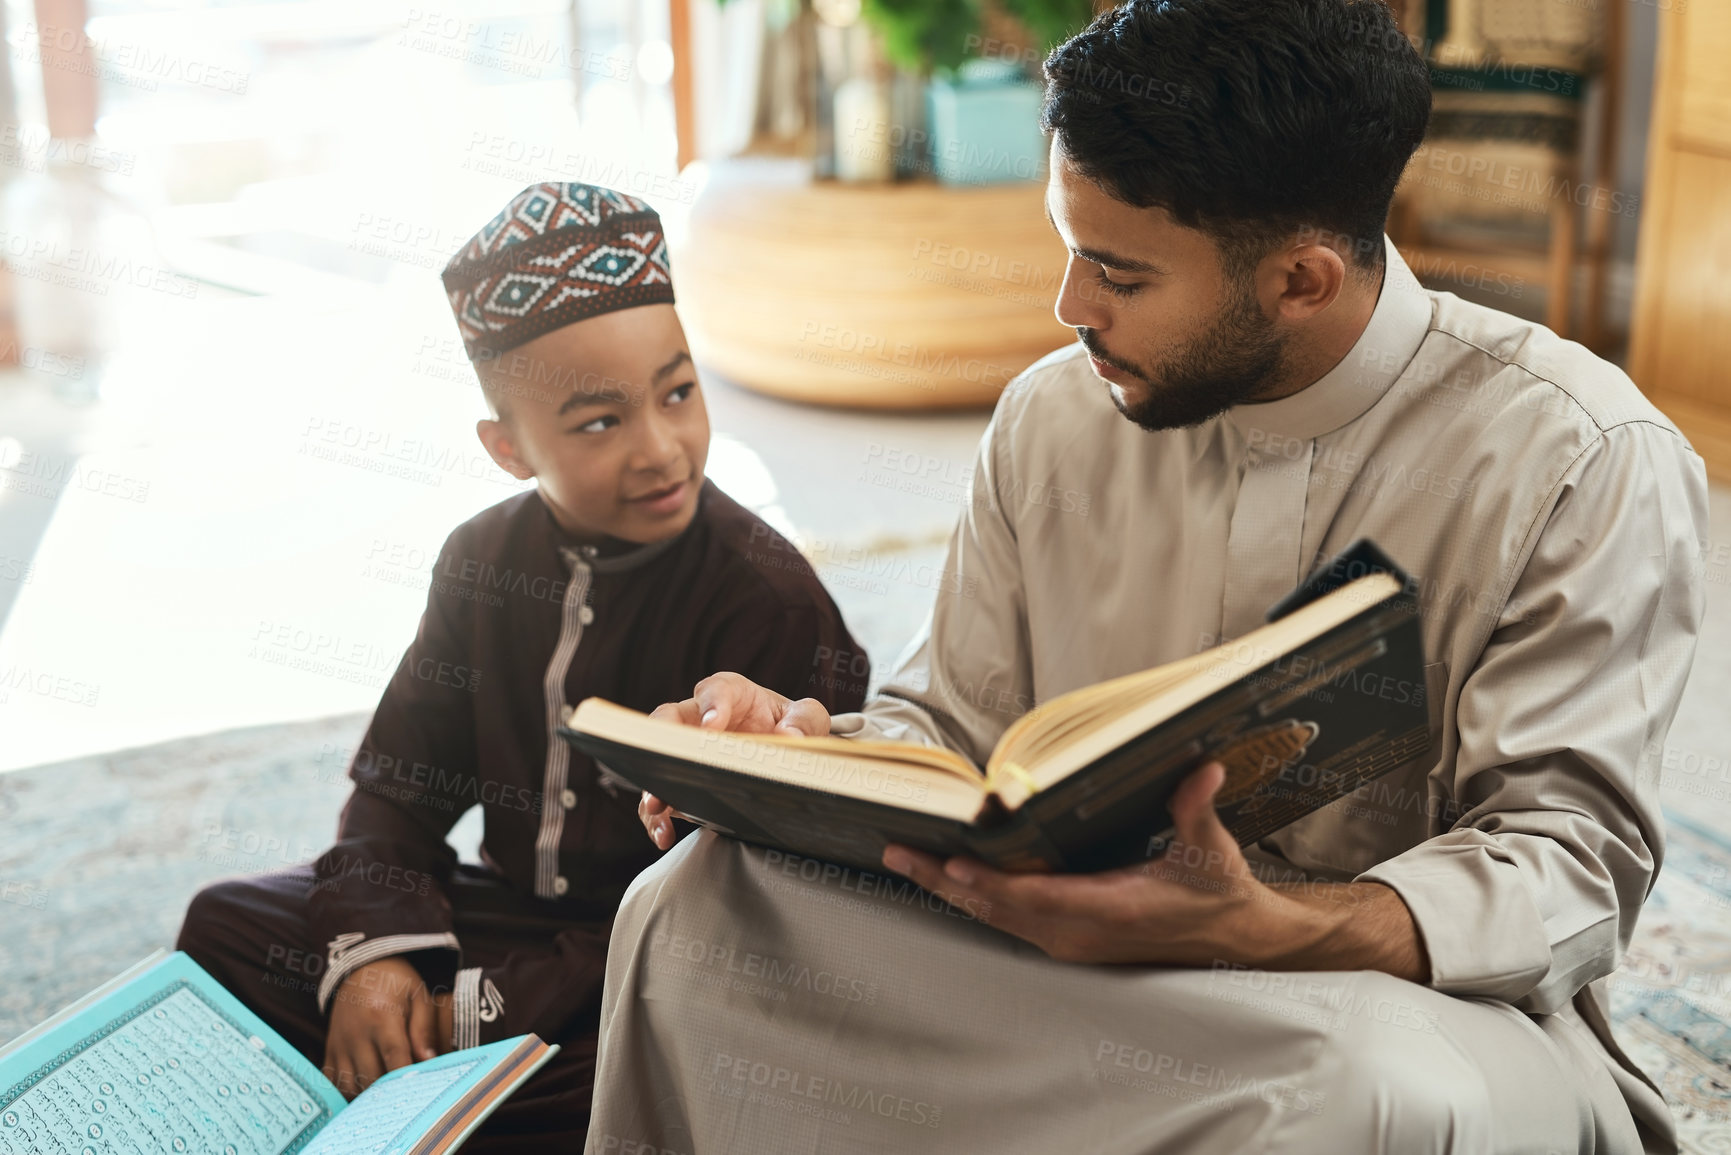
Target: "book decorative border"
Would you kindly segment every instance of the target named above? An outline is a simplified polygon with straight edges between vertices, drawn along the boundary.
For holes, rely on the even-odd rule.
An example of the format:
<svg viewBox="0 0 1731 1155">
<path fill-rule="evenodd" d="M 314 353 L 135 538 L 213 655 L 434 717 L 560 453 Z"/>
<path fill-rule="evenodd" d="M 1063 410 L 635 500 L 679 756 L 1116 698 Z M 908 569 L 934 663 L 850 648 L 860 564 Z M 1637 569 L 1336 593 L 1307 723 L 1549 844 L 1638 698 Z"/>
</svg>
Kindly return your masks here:
<svg viewBox="0 0 1731 1155">
<path fill-rule="evenodd" d="M 255 1032 L 204 996 L 198 988 L 185 978 L 179 978 L 140 1004 L 135 1004 L 124 1013 L 72 1044 L 0 1095 L 0 1108 L 9 1105 L 27 1093 L 36 1085 L 97 1043 L 183 989 L 190 992 L 204 1006 L 219 1016 L 245 1038 L 250 1038 Z M 318 1111 L 304 1122 L 313 1130 L 302 1129 L 282 1151 L 282 1155 L 290 1155 L 303 1149 L 335 1114 L 322 1100 L 322 1096 L 287 1066 L 278 1062 L 285 1076 L 303 1091 L 318 1107 Z"/>
</svg>

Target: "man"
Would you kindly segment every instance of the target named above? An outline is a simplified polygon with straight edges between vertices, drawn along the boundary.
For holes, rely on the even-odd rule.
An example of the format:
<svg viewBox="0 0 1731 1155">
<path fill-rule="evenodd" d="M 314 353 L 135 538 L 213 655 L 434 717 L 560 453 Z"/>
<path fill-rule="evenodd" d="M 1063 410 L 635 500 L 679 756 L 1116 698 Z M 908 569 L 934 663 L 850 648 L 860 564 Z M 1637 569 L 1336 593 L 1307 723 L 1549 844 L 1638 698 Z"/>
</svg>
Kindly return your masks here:
<svg viewBox="0 0 1731 1155">
<path fill-rule="evenodd" d="M 1429 117 L 1426 69 L 1375 0 L 1132 0 L 1051 54 L 1043 122 L 1052 135 L 1047 210 L 1070 255 L 1056 311 L 1080 336 L 1009 386 L 982 441 L 970 502 L 951 540 L 945 596 L 880 698 L 841 716 L 719 673 L 661 713 L 708 727 L 916 739 L 984 759 L 1007 724 L 1038 701 L 1241 636 L 1321 559 L 1368 535 L 1420 580 L 1437 750 L 1239 852 L 1212 812 L 1220 768 L 1199 769 L 1172 802 L 1179 842 L 1151 865 L 1090 876 L 1014 875 L 889 847 L 880 879 L 701 834 L 635 882 L 611 940 L 590 1151 L 1673 1151 L 1664 1101 L 1613 1042 L 1603 996 L 1658 868 L 1663 838 L 1655 764 L 1692 658 L 1703 603 L 1695 556 L 1706 526 L 1704 468 L 1681 437 L 1618 370 L 1538 326 L 1419 287 L 1381 231 L 1392 191 Z M 646 797 L 639 812 L 659 846 L 670 844 L 665 807 Z"/>
</svg>

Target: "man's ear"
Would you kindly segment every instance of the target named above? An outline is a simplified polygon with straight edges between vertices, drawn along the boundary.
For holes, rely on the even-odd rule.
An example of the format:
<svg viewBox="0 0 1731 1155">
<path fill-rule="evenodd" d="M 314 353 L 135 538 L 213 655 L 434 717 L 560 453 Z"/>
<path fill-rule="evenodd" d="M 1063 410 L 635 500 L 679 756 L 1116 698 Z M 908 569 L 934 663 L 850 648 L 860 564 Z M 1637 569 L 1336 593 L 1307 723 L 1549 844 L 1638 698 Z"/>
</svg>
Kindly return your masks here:
<svg viewBox="0 0 1731 1155">
<path fill-rule="evenodd" d="M 1340 296 L 1350 272 L 1342 255 L 1334 247 L 1316 242 L 1293 246 L 1277 256 L 1283 281 L 1277 304 L 1280 317 L 1290 321 L 1302 321 L 1322 312 Z"/>
<path fill-rule="evenodd" d="M 514 435 L 505 421 L 491 419 L 482 419 L 477 422 L 476 431 L 479 439 L 490 457 L 505 471 L 519 480 L 531 480 L 535 475 L 534 470 L 519 456 Z"/>
</svg>

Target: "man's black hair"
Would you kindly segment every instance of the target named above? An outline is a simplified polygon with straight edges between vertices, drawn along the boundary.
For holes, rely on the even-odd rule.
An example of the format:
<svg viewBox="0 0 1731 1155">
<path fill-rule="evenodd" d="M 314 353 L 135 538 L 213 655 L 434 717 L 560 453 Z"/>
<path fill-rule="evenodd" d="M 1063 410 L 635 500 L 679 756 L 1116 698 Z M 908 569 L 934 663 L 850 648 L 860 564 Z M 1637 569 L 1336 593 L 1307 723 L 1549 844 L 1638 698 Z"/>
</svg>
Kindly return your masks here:
<svg viewBox="0 0 1731 1155">
<path fill-rule="evenodd" d="M 1427 127 L 1431 104 L 1428 70 L 1381 0 L 1128 0 L 1052 51 L 1045 63 L 1047 86 L 1041 127 L 1058 134 L 1060 152 L 1080 173 L 1118 199 L 1137 207 L 1163 207 L 1181 224 L 1212 236 L 1230 273 L 1241 276 L 1284 239 L 1296 234 L 1326 243 L 1344 238 L 1354 264 L 1369 274 L 1383 267 L 1382 233 L 1395 186 Z"/>
</svg>

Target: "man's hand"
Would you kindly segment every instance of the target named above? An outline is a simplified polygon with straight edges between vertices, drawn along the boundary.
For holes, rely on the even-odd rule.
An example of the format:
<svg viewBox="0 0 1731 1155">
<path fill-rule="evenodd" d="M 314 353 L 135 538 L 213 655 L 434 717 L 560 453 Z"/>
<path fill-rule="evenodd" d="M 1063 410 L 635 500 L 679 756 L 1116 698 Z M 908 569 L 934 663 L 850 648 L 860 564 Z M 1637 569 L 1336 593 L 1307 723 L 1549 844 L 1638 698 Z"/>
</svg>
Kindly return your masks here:
<svg viewBox="0 0 1731 1155">
<path fill-rule="evenodd" d="M 352 1098 L 386 1072 L 434 1057 L 451 1049 L 451 1000 L 449 995 L 432 996 L 414 966 L 404 958 L 391 957 L 363 965 L 346 976 L 332 998 L 323 1072 L 346 1097 Z"/>
<path fill-rule="evenodd" d="M 1089 875 L 1015 874 L 999 872 L 965 856 L 941 860 L 896 844 L 886 848 L 883 864 L 958 907 L 977 913 L 985 922 L 1023 938 L 1060 960 L 1093 963 L 1145 963 L 1199 966 L 1227 962 L 1285 970 L 1375 969 L 1417 982 L 1429 981 L 1429 965 L 1410 913 L 1395 891 L 1374 883 L 1303 883 L 1269 886 L 1259 882 L 1212 806 L 1225 774 L 1219 763 L 1209 763 L 1187 778 L 1169 803 L 1178 836 L 1162 857 L 1142 865 Z"/>
<path fill-rule="evenodd" d="M 650 716 L 712 730 L 819 737 L 830 733 L 830 717 L 824 706 L 814 698 L 791 700 L 736 673 L 724 672 L 706 678 L 695 685 L 694 696 L 681 702 L 662 704 Z M 646 791 L 639 804 L 639 817 L 654 844 L 664 851 L 674 843 L 671 808 Z"/>
</svg>

